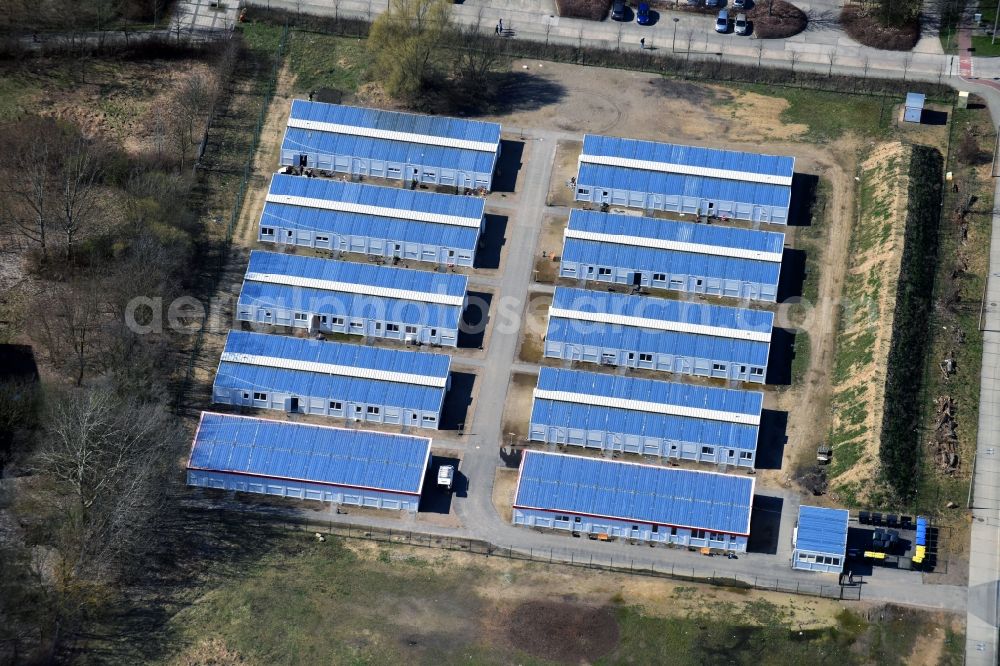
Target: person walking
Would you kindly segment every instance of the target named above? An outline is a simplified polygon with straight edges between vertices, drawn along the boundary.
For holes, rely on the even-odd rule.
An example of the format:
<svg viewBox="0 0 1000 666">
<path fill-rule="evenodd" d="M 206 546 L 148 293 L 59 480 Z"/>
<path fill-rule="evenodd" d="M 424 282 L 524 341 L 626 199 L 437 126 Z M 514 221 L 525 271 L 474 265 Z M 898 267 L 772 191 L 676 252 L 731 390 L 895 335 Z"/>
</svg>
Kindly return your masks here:
<svg viewBox="0 0 1000 666">
<path fill-rule="evenodd" d="M 501 28 L 499 24 L 495 27 L 495 33 L 499 36 L 501 32 Z"/>
<path fill-rule="evenodd" d="M 500 18 L 498 24 L 498 33 L 503 33 L 503 23 L 502 18 Z"/>
<path fill-rule="evenodd" d="M 641 38 L 640 43 L 641 49 L 645 50 L 645 39 L 643 38 Z"/>
</svg>

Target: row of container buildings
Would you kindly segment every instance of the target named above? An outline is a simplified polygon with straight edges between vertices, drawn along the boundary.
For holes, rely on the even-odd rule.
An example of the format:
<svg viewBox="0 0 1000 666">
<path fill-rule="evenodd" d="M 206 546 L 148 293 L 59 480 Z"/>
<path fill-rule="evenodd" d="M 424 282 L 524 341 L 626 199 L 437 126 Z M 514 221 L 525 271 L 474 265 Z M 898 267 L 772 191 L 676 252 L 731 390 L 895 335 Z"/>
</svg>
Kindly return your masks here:
<svg viewBox="0 0 1000 666">
<path fill-rule="evenodd" d="M 401 268 L 398 263 L 473 267 L 486 224 L 483 198 L 416 190 L 419 185 L 455 186 L 456 190 L 490 190 L 500 151 L 500 128 L 493 124 L 294 101 L 281 153 L 282 165 L 359 179 L 374 177 L 400 181 L 409 188 L 278 174 L 271 180 L 257 239 L 278 249 L 306 248 L 332 254 L 367 254 L 368 264 L 261 250 L 252 253 L 236 310 L 239 321 L 321 332 L 456 348 L 468 288 L 465 276 Z M 529 450 L 523 457 L 513 508 L 514 524 L 728 551 L 746 550 L 755 488 L 753 477 Z M 754 469 L 763 408 L 762 393 L 566 369 L 542 368 L 534 391 L 529 430 L 530 440 L 594 450 Z M 430 459 L 429 438 L 204 413 L 187 467 L 190 485 L 416 512 Z M 232 330 L 222 354 L 213 389 L 214 403 L 326 416 L 357 423 L 438 429 L 451 376 L 449 355 Z M 768 311 L 559 287 L 555 288 L 543 353 L 550 358 L 762 384 L 766 378 L 773 317 Z M 583 286 L 619 285 L 769 302 L 777 300 L 784 234 L 587 211 L 571 212 L 558 274 Z M 577 200 L 664 211 L 783 224 L 789 219 L 792 159 L 590 136 L 585 139 L 575 193 Z M 834 570 L 843 560 L 831 555 L 830 516 L 802 508 L 792 563 L 801 568 Z"/>
<path fill-rule="evenodd" d="M 754 470 L 764 402 L 761 392 L 640 378 L 622 374 L 634 369 L 670 373 L 681 379 L 697 377 L 762 385 L 766 381 L 774 317 L 770 311 L 640 295 L 644 289 L 773 303 L 777 300 L 785 234 L 704 223 L 721 217 L 785 225 L 789 217 L 794 159 L 588 135 L 584 139 L 575 186 L 576 201 L 637 208 L 650 215 L 664 212 L 688 215 L 703 222 L 582 210 L 571 210 L 559 259 L 559 278 L 576 282 L 578 287 L 558 286 L 554 289 L 543 346 L 544 357 L 618 368 L 617 374 L 542 367 L 533 396 L 529 440 L 598 451 L 610 458 L 625 454 L 710 464 L 749 471 Z M 515 524 L 729 551 L 746 550 L 754 490 L 753 477 L 531 451 L 525 455 L 514 506 Z"/>
<path fill-rule="evenodd" d="M 237 320 L 246 324 L 289 327 L 293 337 L 241 330 L 230 330 L 213 385 L 214 404 L 323 416 L 359 426 L 389 423 L 404 430 L 440 428 L 446 395 L 451 385 L 451 357 L 446 354 L 371 346 L 373 340 L 456 348 L 467 297 L 468 278 L 448 271 L 455 266 L 474 267 L 486 220 L 482 197 L 430 192 L 423 185 L 454 186 L 455 191 L 490 191 L 500 152 L 500 128 L 497 124 L 298 101 L 293 103 L 280 155 L 286 172 L 273 176 L 259 223 L 257 239 L 278 251 L 252 251 L 235 311 Z M 430 438 L 203 412 L 186 470 L 189 485 L 394 510 L 417 512 L 431 456 Z M 368 177 L 400 181 L 396 188 L 353 182 Z M 339 334 L 358 344 L 325 340 L 326 336 Z M 363 261 L 343 261 L 343 255 L 366 255 Z M 410 262 L 433 270 L 411 270 Z M 335 179 L 314 178 L 318 170 Z"/>
</svg>

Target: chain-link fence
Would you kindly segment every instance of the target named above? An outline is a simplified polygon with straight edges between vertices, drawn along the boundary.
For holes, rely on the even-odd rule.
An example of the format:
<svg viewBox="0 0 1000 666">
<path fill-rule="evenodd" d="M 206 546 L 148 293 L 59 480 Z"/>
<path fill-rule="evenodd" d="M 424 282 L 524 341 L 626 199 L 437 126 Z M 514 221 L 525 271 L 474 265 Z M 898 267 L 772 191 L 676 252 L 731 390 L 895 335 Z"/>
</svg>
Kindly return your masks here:
<svg viewBox="0 0 1000 666">
<path fill-rule="evenodd" d="M 863 578 L 856 575 L 850 583 L 786 580 L 701 567 L 682 566 L 645 557 L 631 557 L 619 555 L 599 555 L 572 548 L 537 548 L 497 545 L 481 540 L 456 536 L 438 535 L 401 529 L 375 527 L 312 519 L 296 519 L 258 514 L 251 516 L 241 513 L 240 520 L 266 522 L 273 527 L 275 523 L 290 530 L 306 530 L 325 535 L 384 543 L 465 552 L 475 555 L 549 564 L 556 564 L 633 575 L 638 575 L 748 590 L 753 589 L 843 600 L 860 600 Z M 642 543 L 634 543 L 637 548 L 649 545 Z M 670 547 L 658 546 L 661 550 Z"/>
</svg>

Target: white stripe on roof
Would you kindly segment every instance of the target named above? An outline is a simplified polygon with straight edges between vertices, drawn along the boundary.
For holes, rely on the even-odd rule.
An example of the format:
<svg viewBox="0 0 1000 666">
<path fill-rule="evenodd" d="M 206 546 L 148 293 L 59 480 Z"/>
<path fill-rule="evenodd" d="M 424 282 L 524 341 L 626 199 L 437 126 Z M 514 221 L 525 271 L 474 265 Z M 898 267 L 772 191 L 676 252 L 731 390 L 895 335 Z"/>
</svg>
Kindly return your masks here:
<svg viewBox="0 0 1000 666">
<path fill-rule="evenodd" d="M 621 157 L 581 154 L 578 160 L 582 163 L 587 163 L 644 170 L 740 181 L 775 185 L 792 186 L 792 176 L 774 175 L 694 166 L 674 163 L 656 162 Z"/>
<path fill-rule="evenodd" d="M 394 131 L 293 118 L 289 118 L 287 123 L 288 127 L 372 138 L 430 145 L 495 153 L 498 148 L 498 144 L 486 142 Z"/>
<path fill-rule="evenodd" d="M 377 216 L 474 228 L 479 228 L 482 222 L 481 218 L 472 218 L 376 206 L 340 201 L 269 193 L 266 197 L 267 202 L 342 212 L 363 214 L 373 216 Z"/>
<path fill-rule="evenodd" d="M 768 252 L 721 246 L 685 242 L 626 235 L 611 234 L 571 229 L 567 228 L 565 232 L 565 238 L 650 248 L 745 259 L 757 260 L 781 263 L 782 259 L 782 253 Z"/>
<path fill-rule="evenodd" d="M 284 358 L 233 352 L 223 352 L 220 361 L 267 367 L 336 375 L 356 378 L 427 386 L 438 388 L 446 388 L 447 377 L 437 377 L 396 372 Z"/>
<path fill-rule="evenodd" d="M 630 410 L 727 422 L 759 426 L 760 415 L 746 414 L 717 410 L 643 401 L 605 396 L 541 389 L 535 388 L 533 398 Z"/>
<path fill-rule="evenodd" d="M 571 310 L 552 307 L 549 311 L 549 316 L 554 317 L 599 323 L 637 327 L 641 328 L 729 338 L 749 341 L 770 342 L 771 332 L 741 330 L 718 326 L 703 325 L 623 315 L 611 313 Z"/>
<path fill-rule="evenodd" d="M 464 297 L 430 292 L 419 292 L 393 288 L 333 281 L 282 274 L 247 272 L 245 280 L 289 286 L 310 288 L 387 298 L 406 300 L 453 306 L 464 306 Z"/>
</svg>

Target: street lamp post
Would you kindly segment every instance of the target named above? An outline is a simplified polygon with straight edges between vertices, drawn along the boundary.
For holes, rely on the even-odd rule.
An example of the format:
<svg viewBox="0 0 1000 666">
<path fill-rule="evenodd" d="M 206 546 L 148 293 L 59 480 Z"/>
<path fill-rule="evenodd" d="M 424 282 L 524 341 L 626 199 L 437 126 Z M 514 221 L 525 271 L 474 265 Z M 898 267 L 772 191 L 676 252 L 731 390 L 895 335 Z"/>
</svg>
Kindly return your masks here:
<svg viewBox="0 0 1000 666">
<path fill-rule="evenodd" d="M 672 48 L 672 52 L 675 52 L 676 35 L 677 25 L 679 21 L 679 17 L 673 17 L 673 31 Z M 997 1 L 1000 2 L 1000 0 Z"/>
<path fill-rule="evenodd" d="M 993 32 L 991 36 L 991 45 L 995 43 L 996 35 L 998 24 L 998 20 L 1000 20 L 1000 0 L 998 0 L 997 10 L 996 12 Z"/>
</svg>

